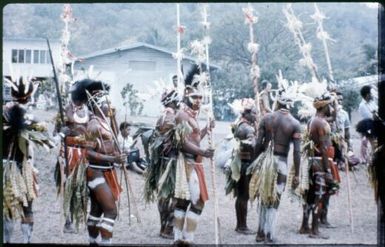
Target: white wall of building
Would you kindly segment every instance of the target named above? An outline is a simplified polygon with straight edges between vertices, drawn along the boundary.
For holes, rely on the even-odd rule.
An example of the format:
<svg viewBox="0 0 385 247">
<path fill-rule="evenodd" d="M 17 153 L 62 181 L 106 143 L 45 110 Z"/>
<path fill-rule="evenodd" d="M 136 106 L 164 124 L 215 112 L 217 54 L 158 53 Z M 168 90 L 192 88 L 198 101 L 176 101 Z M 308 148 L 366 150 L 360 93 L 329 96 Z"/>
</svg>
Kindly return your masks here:
<svg viewBox="0 0 385 247">
<path fill-rule="evenodd" d="M 53 75 L 52 66 L 49 59 L 46 58 L 49 56 L 47 43 L 45 39 L 3 39 L 3 61 L 2 65 L 3 71 L 3 76 L 9 76 L 11 73 L 10 66 L 12 66 L 13 72 L 17 75 L 24 75 L 26 76 L 31 75 L 35 77 L 52 77 Z M 57 41 L 50 41 L 53 59 L 56 67 L 60 64 L 60 43 Z M 12 62 L 12 50 L 24 50 L 24 62 Z M 31 56 L 30 61 L 26 62 L 26 51 L 30 51 Z M 34 51 L 39 51 L 39 60 L 34 60 L 36 52 Z M 40 62 L 40 57 L 44 57 L 45 57 L 45 61 Z M 41 53 L 43 53 L 46 55 L 41 56 Z"/>
<path fill-rule="evenodd" d="M 155 81 L 162 80 L 167 83 L 171 88 L 172 84 L 171 78 L 176 73 L 176 60 L 172 58 L 171 54 L 166 53 L 145 47 L 141 47 L 124 51 L 107 54 L 86 59 L 80 63 L 75 63 L 75 69 L 78 71 L 82 69 L 87 70 L 92 64 L 94 76 L 100 74 L 92 79 L 103 80 L 111 85 L 110 97 L 114 106 L 117 107 L 117 113 L 120 117 L 118 118 L 123 118 L 125 113 L 125 108 L 123 105 L 123 100 L 120 93 L 127 83 L 134 84 L 134 89 L 138 90 L 140 95 L 147 95 L 146 100 L 143 102 L 144 106 L 142 115 L 147 116 L 155 117 L 160 115 L 163 108 L 160 101 L 161 92 L 159 91 L 154 96 L 155 85 Z M 189 70 L 192 62 L 184 59 L 183 64 L 185 72 Z M 128 109 L 128 114 L 131 112 Z"/>
</svg>

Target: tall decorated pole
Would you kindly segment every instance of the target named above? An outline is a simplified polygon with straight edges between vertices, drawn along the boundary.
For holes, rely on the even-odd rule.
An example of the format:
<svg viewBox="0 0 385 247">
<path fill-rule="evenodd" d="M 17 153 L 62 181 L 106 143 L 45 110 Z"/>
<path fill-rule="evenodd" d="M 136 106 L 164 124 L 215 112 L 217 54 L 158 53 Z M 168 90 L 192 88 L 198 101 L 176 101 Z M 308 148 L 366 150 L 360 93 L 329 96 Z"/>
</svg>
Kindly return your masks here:
<svg viewBox="0 0 385 247">
<path fill-rule="evenodd" d="M 206 68 L 206 74 L 204 77 L 204 92 L 208 105 L 207 117 L 208 127 L 213 119 L 214 120 L 213 104 L 212 91 L 212 87 L 210 77 L 209 47 L 211 40 L 209 33 L 210 24 L 208 21 L 208 4 L 202 4 L 202 19 L 203 19 L 202 23 L 204 30 L 204 36 L 202 42 L 204 49 Z M 212 179 L 212 183 L 214 203 L 214 219 L 215 241 L 216 246 L 220 243 L 219 234 L 219 227 L 220 221 L 219 223 L 218 208 L 218 200 L 216 190 L 216 168 L 212 158 L 210 158 L 210 163 Z M 214 149 L 213 137 L 212 133 L 212 129 L 209 126 L 208 130 L 208 141 L 210 149 Z"/>
<path fill-rule="evenodd" d="M 177 28 L 176 26 L 177 38 L 177 49 L 176 53 L 173 53 L 173 57 L 177 60 L 177 90 L 179 95 L 183 95 L 183 87 L 184 89 L 183 82 L 182 64 L 183 54 L 183 50 L 181 47 L 181 36 L 184 32 L 185 28 L 180 22 L 180 5 L 178 2 L 176 5 Z"/>
<path fill-rule="evenodd" d="M 317 29 L 317 38 L 321 40 L 322 41 L 325 53 L 326 60 L 328 68 L 329 78 L 332 81 L 334 81 L 333 72 L 331 63 L 328 49 L 327 40 L 329 40 L 333 41 L 330 37 L 328 33 L 324 30 L 323 25 L 323 21 L 326 17 L 325 16 L 318 8 L 317 4 L 315 3 L 314 2 L 315 12 L 311 17 L 311 18 L 315 20 L 318 26 Z"/>
<path fill-rule="evenodd" d="M 257 116 L 257 121 L 259 120 L 261 116 L 260 107 L 260 101 L 259 96 L 258 83 L 260 76 L 260 68 L 257 63 L 257 54 L 259 49 L 259 45 L 255 41 L 254 30 L 253 26 L 256 22 L 257 24 L 258 18 L 253 14 L 254 10 L 251 5 L 250 3 L 249 3 L 247 8 L 242 8 L 245 18 L 245 22 L 249 27 L 249 32 L 250 40 L 248 44 L 248 50 L 251 54 L 251 65 L 250 74 L 253 85 L 255 96 L 255 103 L 257 110 L 258 118 Z"/>
<path fill-rule="evenodd" d="M 283 9 L 283 12 L 287 20 L 288 21 L 287 26 L 292 33 L 293 33 L 295 42 L 298 46 L 303 57 L 299 61 L 302 66 L 304 66 L 308 67 L 311 73 L 313 78 L 314 78 L 319 82 L 321 82 L 320 78 L 317 71 L 317 67 L 313 61 L 312 57 L 311 56 L 311 49 L 312 47 L 310 43 L 306 43 L 301 28 L 302 30 L 302 22 L 296 17 L 292 8 L 291 4 L 288 4 L 286 8 Z"/>
<path fill-rule="evenodd" d="M 70 24 L 76 20 L 73 16 L 72 8 L 70 4 L 64 4 L 63 11 L 61 18 L 64 23 L 64 27 L 62 32 L 61 41 L 61 52 L 60 54 L 61 62 L 58 67 L 58 76 L 60 84 L 62 94 L 67 96 L 67 88 L 72 81 L 72 77 L 71 72 L 67 70 L 67 66 L 72 63 L 75 58 L 71 53 L 68 48 L 71 35 L 70 30 Z"/>
</svg>

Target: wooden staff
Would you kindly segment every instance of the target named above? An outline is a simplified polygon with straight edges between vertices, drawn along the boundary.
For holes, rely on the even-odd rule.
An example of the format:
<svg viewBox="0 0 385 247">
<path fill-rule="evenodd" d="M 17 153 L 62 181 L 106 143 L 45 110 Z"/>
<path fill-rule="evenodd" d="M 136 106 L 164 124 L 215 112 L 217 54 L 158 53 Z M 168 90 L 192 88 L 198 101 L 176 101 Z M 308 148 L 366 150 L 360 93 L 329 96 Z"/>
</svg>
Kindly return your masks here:
<svg viewBox="0 0 385 247">
<path fill-rule="evenodd" d="M 124 163 L 123 162 L 122 166 L 126 183 L 126 187 L 128 200 L 128 203 L 130 206 L 129 193 L 132 193 L 133 199 L 134 208 L 136 212 L 137 222 L 139 223 L 141 222 L 138 210 L 136 204 L 136 202 L 128 176 L 128 173 Z M 120 148 L 115 134 L 107 120 L 107 119 L 103 112 L 93 98 L 93 97 L 86 89 L 86 92 L 88 96 L 94 103 L 97 108 L 100 112 L 104 121 L 106 122 L 110 132 L 111 132 L 112 136 L 117 148 L 119 153 L 123 153 L 122 152 Z M 107 101 L 108 105 L 109 104 L 108 102 L 108 98 Z M 131 215 L 128 216 L 131 217 Z"/>
<path fill-rule="evenodd" d="M 344 151 L 343 149 L 345 156 L 345 170 L 347 179 L 348 193 L 348 197 L 349 215 L 349 220 L 351 228 L 351 231 L 353 234 L 354 230 L 354 226 L 353 215 L 351 197 L 351 189 L 349 173 L 349 168 L 347 152 L 347 143 L 344 141 L 343 140 L 344 146 Z"/>
<path fill-rule="evenodd" d="M 129 225 L 131 225 L 131 206 L 130 202 L 129 193 L 127 193 L 128 199 L 128 203 L 129 201 L 128 205 L 129 221 Z M 127 101 L 125 104 L 125 123 L 127 120 Z M 118 218 L 119 220 L 120 203 L 120 198 L 119 196 L 118 203 Z M 120 172 L 120 184 L 122 184 L 122 180 L 123 174 L 124 173 Z M 125 149 L 125 143 L 126 139 L 124 137 L 123 139 L 123 152 Z"/>
<path fill-rule="evenodd" d="M 64 113 L 61 94 L 60 92 L 59 81 L 56 72 L 56 70 L 52 54 L 52 52 L 48 38 L 46 38 L 46 40 L 50 57 L 54 78 L 55 85 L 56 89 L 59 108 L 60 119 L 61 121 L 62 126 L 66 125 L 65 124 L 64 119 Z M 68 153 L 66 141 L 66 136 L 64 136 L 63 141 L 64 154 L 65 168 L 64 173 L 62 170 L 62 165 L 59 158 L 59 164 L 61 177 L 60 186 L 60 191 L 62 195 L 62 201 L 63 201 L 61 209 L 61 216 L 64 210 L 63 206 L 64 200 L 64 185 L 66 177 L 69 176 L 69 168 Z M 61 233 L 62 236 L 63 232 L 63 227 L 64 225 L 62 221 L 63 221 L 63 217 L 60 217 Z"/>
</svg>

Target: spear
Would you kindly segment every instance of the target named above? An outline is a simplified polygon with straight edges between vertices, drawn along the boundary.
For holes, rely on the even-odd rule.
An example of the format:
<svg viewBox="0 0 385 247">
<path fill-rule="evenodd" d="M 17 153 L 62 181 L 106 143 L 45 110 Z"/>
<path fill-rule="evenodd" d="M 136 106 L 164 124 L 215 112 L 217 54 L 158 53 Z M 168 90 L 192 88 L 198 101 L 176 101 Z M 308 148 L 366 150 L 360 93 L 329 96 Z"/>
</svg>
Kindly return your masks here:
<svg viewBox="0 0 385 247">
<path fill-rule="evenodd" d="M 91 94 L 86 90 L 86 92 L 91 101 L 93 101 L 95 105 L 101 114 L 103 119 L 107 124 L 108 130 L 110 131 L 117 148 L 119 153 L 122 153 L 121 148 L 120 150 L 119 144 L 117 140 L 117 138 L 113 130 L 108 122 L 106 117 L 103 112 L 98 105 Z M 133 195 L 132 187 L 129 181 L 128 174 L 127 170 L 124 163 L 123 162 L 122 166 L 125 178 L 126 183 L 126 187 L 128 200 L 129 200 L 129 193 L 132 193 L 132 197 Z M 137 218 L 137 222 L 140 223 L 141 222 L 138 210 L 136 204 L 134 196 L 133 198 L 134 207 L 135 209 Z M 109 102 L 107 98 L 107 102 L 109 105 Z M 130 206 L 130 201 L 128 201 L 128 202 Z M 103 87 L 105 86 L 102 83 Z M 110 106 L 109 109 L 111 109 Z M 131 217 L 131 215 L 128 216 Z"/>
<path fill-rule="evenodd" d="M 261 113 L 260 110 L 260 102 L 258 88 L 258 81 L 260 77 L 260 68 L 257 64 L 257 55 L 259 47 L 259 46 L 255 41 L 253 24 L 255 24 L 258 20 L 258 18 L 254 16 L 253 12 L 254 10 L 251 5 L 252 4 L 248 3 L 248 7 L 242 9 L 244 13 L 245 17 L 245 22 L 249 27 L 249 32 L 250 40 L 248 44 L 248 49 L 251 54 L 251 68 L 250 73 L 254 89 L 255 97 L 255 103 L 257 111 L 258 116 L 257 118 L 257 122 L 260 118 Z M 258 123 L 256 123 L 257 127 Z"/>
<path fill-rule="evenodd" d="M 345 158 L 345 170 L 347 179 L 348 195 L 349 216 L 349 220 L 351 228 L 351 231 L 353 234 L 354 230 L 354 225 L 352 208 L 351 197 L 351 187 L 349 173 L 349 167 L 347 153 L 347 149 L 348 145 L 347 145 L 346 141 L 343 141 L 344 145 L 344 150 L 343 150 Z"/>
<path fill-rule="evenodd" d="M 325 55 L 327 63 L 329 75 L 329 77 L 333 82 L 334 80 L 333 73 L 330 58 L 327 43 L 327 39 L 331 40 L 327 32 L 324 31 L 323 26 L 323 19 L 327 18 L 320 12 L 320 10 L 318 8 L 316 3 L 314 3 L 315 11 L 315 13 L 310 17 L 313 19 L 317 22 L 318 25 L 317 30 L 317 38 L 321 39 L 322 41 L 325 53 Z"/>
<path fill-rule="evenodd" d="M 128 199 L 128 207 L 129 221 L 129 225 L 131 225 L 131 206 L 130 202 L 129 193 L 127 193 Z M 125 102 L 125 123 L 127 120 L 127 102 Z M 126 138 L 123 138 L 123 152 L 125 149 L 125 144 Z M 122 184 L 122 178 L 123 174 L 124 173 L 120 172 L 120 184 Z M 119 196 L 118 205 L 118 211 L 119 213 L 120 205 L 120 198 Z M 119 218 L 119 215 L 118 216 Z"/>
<path fill-rule="evenodd" d="M 64 112 L 63 108 L 61 95 L 60 91 L 58 78 L 57 76 L 53 58 L 52 52 L 48 38 L 46 38 L 51 63 L 53 72 L 56 89 L 60 116 L 61 124 L 64 125 Z M 69 175 L 69 171 L 68 152 L 66 142 L 66 138 L 64 135 L 63 142 L 64 150 L 65 170 L 65 175 L 67 176 Z M 60 190 L 63 196 L 63 201 L 64 199 L 64 177 L 62 177 L 60 186 Z M 61 226 L 63 226 L 62 221 L 62 216 L 61 218 L 60 216 Z M 61 231 L 61 235 L 63 233 L 62 229 Z M 62 210 L 64 211 L 63 207 Z M 61 173 L 63 176 L 62 172 Z"/>
<path fill-rule="evenodd" d="M 209 134 L 208 138 L 209 148 L 214 149 L 212 130 L 210 126 L 211 121 L 214 119 L 213 108 L 212 91 L 212 87 L 210 79 L 210 74 L 209 51 L 209 45 L 211 41 L 209 35 L 209 30 L 210 24 L 208 21 L 208 4 L 203 4 L 202 12 L 203 22 L 202 22 L 205 32 L 205 36 L 203 40 L 203 43 L 205 47 L 205 53 L 207 73 L 207 78 L 205 88 L 206 93 L 208 93 L 209 101 L 208 118 L 207 120 L 209 128 L 208 129 L 208 134 Z M 220 223 L 218 215 L 218 202 L 216 190 L 216 175 L 215 177 L 216 172 L 215 165 L 211 156 L 210 161 L 211 171 L 213 192 L 214 202 L 214 220 L 215 240 L 215 244 L 218 245 L 220 241 L 219 236 L 219 227 Z"/>
</svg>

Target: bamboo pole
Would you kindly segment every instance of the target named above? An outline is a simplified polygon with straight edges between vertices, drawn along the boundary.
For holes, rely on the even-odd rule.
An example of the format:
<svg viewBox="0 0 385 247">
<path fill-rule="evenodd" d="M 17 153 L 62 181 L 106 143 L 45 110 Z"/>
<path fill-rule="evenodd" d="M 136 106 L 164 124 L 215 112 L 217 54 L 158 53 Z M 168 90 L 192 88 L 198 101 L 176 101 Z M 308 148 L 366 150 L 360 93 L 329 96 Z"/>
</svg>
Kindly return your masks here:
<svg viewBox="0 0 385 247">
<path fill-rule="evenodd" d="M 214 120 L 213 106 L 212 91 L 212 87 L 210 77 L 209 49 L 209 45 L 210 41 L 209 34 L 208 10 L 208 5 L 204 4 L 202 9 L 203 25 L 205 32 L 204 42 L 205 48 L 205 55 L 208 80 L 206 82 L 205 88 L 207 91 L 209 98 L 209 108 L 207 121 L 208 131 L 208 141 L 210 149 L 214 149 L 214 145 L 212 131 L 210 127 L 211 120 Z M 218 200 L 216 190 L 216 168 L 212 158 L 210 158 L 210 165 L 211 169 L 212 183 L 214 202 L 214 221 L 215 243 L 217 245 L 220 243 L 219 238 L 219 228 L 218 205 Z"/>
</svg>

